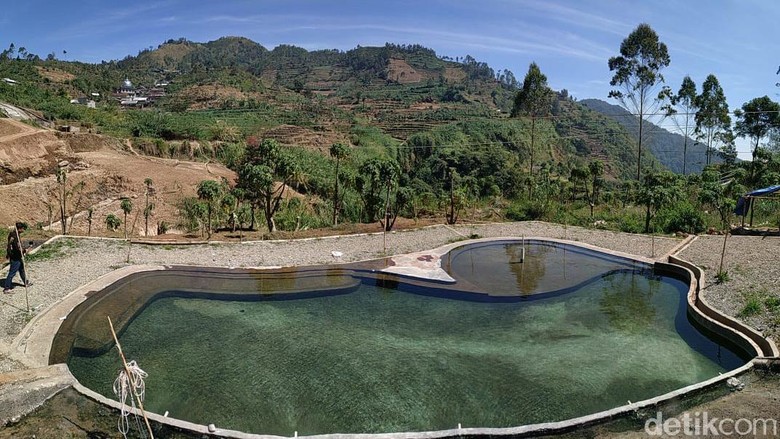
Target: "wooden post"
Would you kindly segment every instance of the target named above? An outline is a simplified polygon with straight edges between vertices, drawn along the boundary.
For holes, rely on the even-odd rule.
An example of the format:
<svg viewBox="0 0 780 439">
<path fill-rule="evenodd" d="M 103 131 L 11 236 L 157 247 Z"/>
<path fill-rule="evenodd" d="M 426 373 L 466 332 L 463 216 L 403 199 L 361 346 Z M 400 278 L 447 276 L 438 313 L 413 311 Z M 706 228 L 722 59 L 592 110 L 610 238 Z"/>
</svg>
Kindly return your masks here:
<svg viewBox="0 0 780 439">
<path fill-rule="evenodd" d="M 128 246 L 126 258 L 126 263 L 130 264 L 130 255 L 132 243 L 131 239 L 126 238 L 128 243 Z M 137 211 L 133 223 L 131 227 L 131 233 L 135 228 L 138 217 L 141 211 Z"/>
<path fill-rule="evenodd" d="M 724 237 L 723 247 L 722 250 L 718 274 L 721 274 L 723 271 L 723 267 L 725 256 L 726 247 L 727 239 L 729 235 L 728 229 Z"/>
<path fill-rule="evenodd" d="M 14 230 L 16 237 L 17 243 L 20 249 L 22 261 L 22 268 L 25 274 L 25 278 L 23 279 L 25 295 L 26 307 L 26 311 L 29 315 L 30 309 L 28 295 L 28 290 L 29 276 L 24 255 L 24 251 L 18 230 L 18 229 L 14 224 Z"/>
<path fill-rule="evenodd" d="M 127 362 L 122 350 L 114 329 L 112 322 L 109 316 L 107 316 L 111 332 L 118 351 L 126 374 L 130 382 L 133 394 L 143 417 L 151 439 L 155 439 L 148 419 L 144 410 L 142 401 L 135 390 L 135 384 L 132 379 L 132 376 L 127 366 Z"/>
<path fill-rule="evenodd" d="M 654 258 L 655 258 L 655 236 L 653 232 L 651 235 L 651 257 Z"/>
</svg>

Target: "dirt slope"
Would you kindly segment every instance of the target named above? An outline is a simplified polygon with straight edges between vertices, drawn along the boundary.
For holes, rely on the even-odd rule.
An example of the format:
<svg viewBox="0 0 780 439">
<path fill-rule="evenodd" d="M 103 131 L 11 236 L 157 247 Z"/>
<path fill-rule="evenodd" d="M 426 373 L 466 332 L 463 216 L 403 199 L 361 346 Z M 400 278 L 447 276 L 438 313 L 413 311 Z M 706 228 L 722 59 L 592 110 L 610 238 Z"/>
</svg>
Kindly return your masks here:
<svg viewBox="0 0 780 439">
<path fill-rule="evenodd" d="M 134 219 L 137 212 L 144 208 L 145 178 L 151 178 L 157 193 L 151 200 L 155 206 L 150 221 L 149 234 L 155 234 L 157 222 L 177 223 L 176 206 L 182 198 L 195 195 L 195 186 L 203 179 L 221 180 L 225 178 L 231 181 L 235 178 L 233 172 L 220 165 L 141 156 L 130 150 L 117 140 L 93 134 L 65 134 L 35 128 L 6 119 L 0 119 L 0 133 L 9 133 L 0 137 L 0 176 L 3 180 L 0 186 L 0 226 L 10 225 L 18 219 L 33 225 L 40 223 L 47 227 L 52 220 L 54 230 L 60 231 L 59 219 L 58 186 L 55 175 L 58 164 L 67 164 L 66 190 L 72 192 L 69 198 L 69 215 L 75 215 L 69 232 L 86 234 L 89 224 L 86 213 L 86 208 L 93 207 L 92 234 L 106 235 L 105 217 L 111 213 L 123 218 L 119 203 L 120 197 L 130 197 L 135 208 L 129 217 Z M 135 222 L 136 233 L 144 233 L 144 218 L 140 216 Z"/>
</svg>

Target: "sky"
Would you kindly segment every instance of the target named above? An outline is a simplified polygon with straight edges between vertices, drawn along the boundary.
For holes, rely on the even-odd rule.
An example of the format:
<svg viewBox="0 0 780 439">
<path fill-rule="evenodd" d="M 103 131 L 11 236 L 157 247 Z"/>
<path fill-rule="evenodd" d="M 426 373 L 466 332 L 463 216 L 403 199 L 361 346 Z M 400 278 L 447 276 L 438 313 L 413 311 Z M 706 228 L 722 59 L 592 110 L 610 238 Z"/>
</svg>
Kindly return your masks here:
<svg viewBox="0 0 780 439">
<path fill-rule="evenodd" d="M 0 9 L 0 48 L 15 44 L 43 57 L 54 51 L 60 59 L 94 62 L 123 58 L 173 38 L 183 37 L 201 43 L 227 36 L 245 36 L 270 49 L 284 43 L 312 50 L 331 49 L 348 50 L 355 47 L 383 45 L 387 42 L 422 45 L 434 49 L 439 56 L 472 56 L 497 70 L 510 69 L 521 82 L 531 62 L 537 62 L 553 90 L 567 89 L 577 99 L 597 98 L 608 101 L 611 80 L 608 59 L 619 54 L 620 43 L 640 23 L 649 23 L 669 49 L 671 64 L 662 71 L 668 86 L 677 91 L 684 76 L 689 74 L 699 88 L 709 73 L 717 75 L 732 111 L 753 98 L 765 96 L 778 100 L 780 76 L 776 75 L 780 59 L 773 31 L 780 15 L 780 2 L 769 0 L 419 0 L 175 0 L 57 0 L 4 1 Z M 738 142 L 739 158 L 750 158 L 748 142 Z M 673 130 L 671 120 L 661 125 Z"/>
</svg>

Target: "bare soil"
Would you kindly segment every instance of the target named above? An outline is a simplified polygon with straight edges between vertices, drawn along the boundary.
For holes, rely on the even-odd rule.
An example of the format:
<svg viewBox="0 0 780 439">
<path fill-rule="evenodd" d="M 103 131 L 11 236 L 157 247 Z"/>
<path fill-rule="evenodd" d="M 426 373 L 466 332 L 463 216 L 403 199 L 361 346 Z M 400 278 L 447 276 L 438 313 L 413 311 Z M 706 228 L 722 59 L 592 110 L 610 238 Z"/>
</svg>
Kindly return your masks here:
<svg viewBox="0 0 780 439">
<path fill-rule="evenodd" d="M 426 79 L 424 75 L 417 71 L 404 60 L 400 59 L 390 59 L 388 67 L 388 79 L 402 84 L 417 83 Z"/>
<path fill-rule="evenodd" d="M 201 110 L 205 109 L 218 108 L 226 101 L 233 99 L 237 101 L 246 100 L 248 96 L 237 88 L 228 86 L 216 85 L 195 85 L 181 91 L 180 94 L 183 98 L 193 101 L 188 108 L 194 110 Z"/>
<path fill-rule="evenodd" d="M 67 161 L 69 170 L 66 182 L 66 190 L 71 192 L 68 205 L 68 216 L 74 219 L 68 230 L 74 234 L 87 234 L 89 227 L 86 211 L 88 207 L 94 208 L 91 235 L 118 236 L 106 230 L 105 217 L 112 213 L 123 218 L 119 205 L 121 197 L 129 197 L 135 206 L 131 216 L 134 226 L 131 232 L 144 234 L 143 219 L 136 219 L 136 211 L 146 206 L 144 179 L 151 177 L 156 193 L 150 200 L 156 206 L 150 218 L 150 233 L 156 233 L 157 223 L 164 221 L 172 225 L 177 223 L 177 204 L 185 197 L 195 196 L 196 184 L 206 179 L 234 181 L 235 174 L 220 164 L 156 158 L 138 155 L 117 140 L 91 133 L 64 134 L 38 129 L 2 118 L 0 127 L 11 127 L 24 131 L 0 137 L 0 176 L 5 184 L 0 186 L 0 224 L 12 224 L 19 219 L 31 225 L 41 224 L 47 228 L 51 222 L 59 222 L 58 185 L 54 174 L 59 162 Z"/>
<path fill-rule="evenodd" d="M 55 68 L 39 66 L 35 66 L 41 76 L 50 80 L 53 82 L 62 83 L 70 81 L 76 78 L 76 76 L 72 74 L 62 70 Z"/>
</svg>

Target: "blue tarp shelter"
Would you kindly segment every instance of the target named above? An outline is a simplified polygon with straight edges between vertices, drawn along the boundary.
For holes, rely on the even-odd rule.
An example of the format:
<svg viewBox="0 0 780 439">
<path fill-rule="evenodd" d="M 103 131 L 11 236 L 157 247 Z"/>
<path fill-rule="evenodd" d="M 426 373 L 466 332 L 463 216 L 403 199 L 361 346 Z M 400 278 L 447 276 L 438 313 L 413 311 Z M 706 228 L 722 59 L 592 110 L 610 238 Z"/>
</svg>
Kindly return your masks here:
<svg viewBox="0 0 780 439">
<path fill-rule="evenodd" d="M 777 193 L 780 195 L 780 185 L 774 185 L 769 187 L 755 190 L 746 194 L 738 199 L 734 212 L 736 214 L 743 217 L 743 226 L 744 224 L 744 217 L 750 212 L 752 212 L 753 200 L 757 198 L 767 197 Z M 751 217 L 751 227 L 752 225 L 752 215 Z"/>
</svg>

